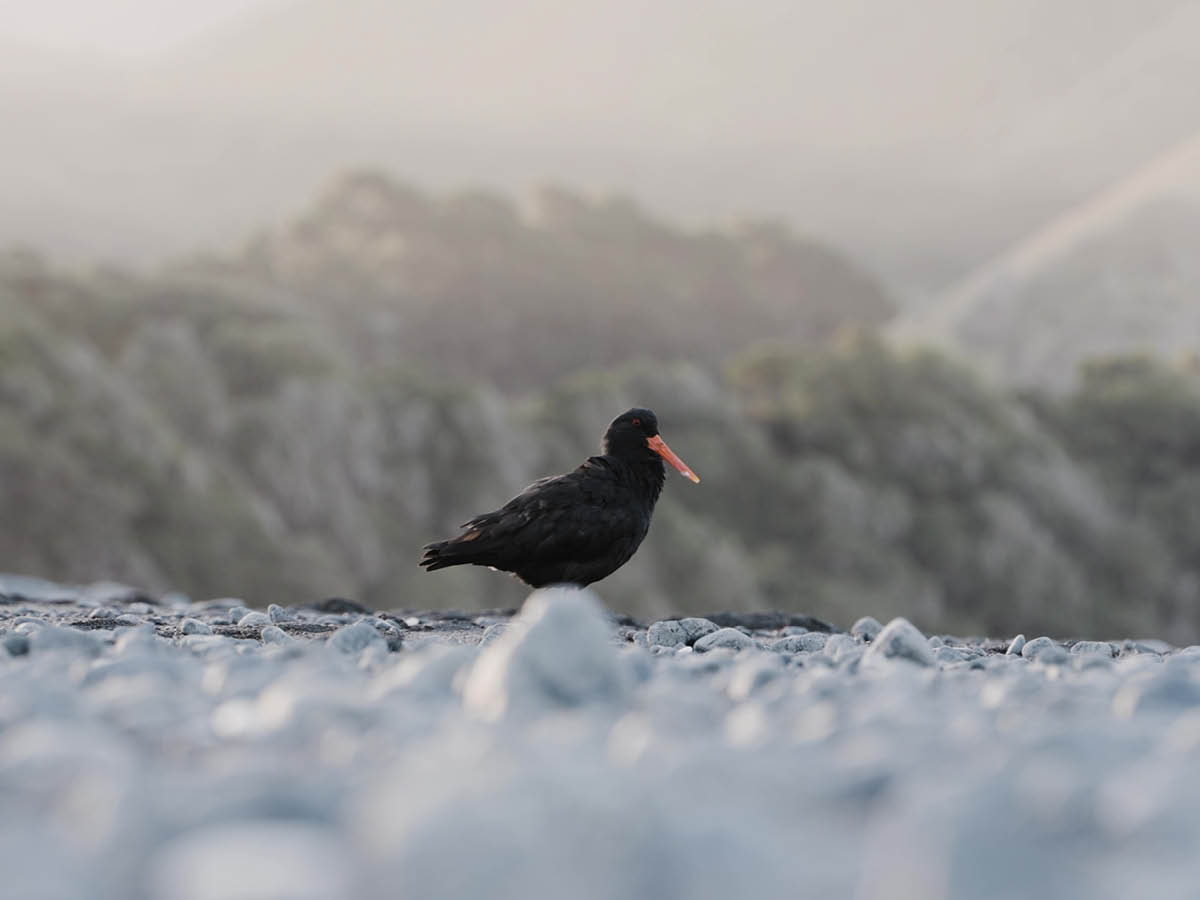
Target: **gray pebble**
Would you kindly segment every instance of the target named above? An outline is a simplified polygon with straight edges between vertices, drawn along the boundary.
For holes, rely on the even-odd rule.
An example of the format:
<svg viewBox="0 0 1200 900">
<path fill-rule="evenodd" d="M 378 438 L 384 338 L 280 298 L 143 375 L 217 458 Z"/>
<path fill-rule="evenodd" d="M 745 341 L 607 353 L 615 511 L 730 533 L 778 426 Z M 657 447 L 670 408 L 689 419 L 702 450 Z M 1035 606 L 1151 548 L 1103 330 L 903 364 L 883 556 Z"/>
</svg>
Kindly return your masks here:
<svg viewBox="0 0 1200 900">
<path fill-rule="evenodd" d="M 597 705 L 619 708 L 626 705 L 633 687 L 633 674 L 612 642 L 613 631 L 608 616 L 591 593 L 563 587 L 541 589 L 531 595 L 501 641 L 479 653 L 461 692 L 465 709 L 484 719 L 535 716 L 550 710 Z"/>
<path fill-rule="evenodd" d="M 960 662 L 964 662 L 972 658 L 968 653 L 958 648 L 943 646 L 938 648 L 934 652 L 934 656 L 937 662 L 941 664 L 948 664 Z"/>
<path fill-rule="evenodd" d="M 808 633 L 785 636 L 769 643 L 767 648 L 777 653 L 804 653 L 819 652 L 825 648 L 827 641 L 827 635 L 817 632 L 808 632 Z"/>
<path fill-rule="evenodd" d="M 228 619 L 231 624 L 238 624 L 242 618 L 252 611 L 243 605 L 239 605 L 230 608 L 228 614 Z"/>
<path fill-rule="evenodd" d="M 3 639 L 3 646 L 10 656 L 23 656 L 29 653 L 30 645 L 29 636 L 20 633 L 12 632 L 5 635 Z"/>
<path fill-rule="evenodd" d="M 352 654 L 359 653 L 371 647 L 378 647 L 387 652 L 387 642 L 372 625 L 360 622 L 345 626 L 337 631 L 329 638 L 328 645 L 333 648 L 342 652 Z"/>
<path fill-rule="evenodd" d="M 731 673 L 728 691 L 730 698 L 736 701 L 744 700 L 763 686 L 779 677 L 785 670 L 779 657 L 768 654 L 753 654 L 745 661 L 736 665 Z"/>
<path fill-rule="evenodd" d="M 294 620 L 294 616 L 278 604 L 273 603 L 268 606 L 267 613 L 272 623 L 289 622 Z"/>
<path fill-rule="evenodd" d="M 1073 661 L 1074 668 L 1079 671 L 1090 669 L 1102 669 L 1111 668 L 1114 663 L 1113 659 L 1100 653 L 1085 653 L 1071 656 L 1070 657 Z"/>
<path fill-rule="evenodd" d="M 178 627 L 179 634 L 188 635 L 205 635 L 212 634 L 213 630 L 210 625 L 197 619 L 188 617 L 182 620 Z"/>
<path fill-rule="evenodd" d="M 1023 649 L 1026 644 L 1026 639 L 1024 634 L 1018 634 L 1012 639 L 1005 653 L 1010 656 L 1018 655 L 1022 654 Z"/>
<path fill-rule="evenodd" d="M 1135 640 L 1127 639 L 1121 642 L 1121 654 L 1148 654 L 1163 655 L 1171 652 L 1176 648 L 1164 641 L 1155 639 L 1143 639 Z"/>
<path fill-rule="evenodd" d="M 704 635 L 695 642 L 693 646 L 697 652 L 706 652 L 710 650 L 721 648 L 736 650 L 746 649 L 755 646 L 755 642 L 752 638 L 735 628 L 723 628 Z"/>
<path fill-rule="evenodd" d="M 1027 659 L 1035 659 L 1042 654 L 1050 649 L 1058 647 L 1057 643 L 1045 636 L 1041 636 L 1029 641 L 1024 644 L 1021 650 L 1021 655 Z"/>
<path fill-rule="evenodd" d="M 828 635 L 824 645 L 824 654 L 836 662 L 846 655 L 857 650 L 856 641 L 849 634 L 839 634 Z"/>
<path fill-rule="evenodd" d="M 236 623 L 239 627 L 250 628 L 261 628 L 272 624 L 272 621 L 268 615 L 264 613 L 255 611 L 256 612 L 249 612 L 240 618 Z"/>
<path fill-rule="evenodd" d="M 1112 658 L 1115 654 L 1114 648 L 1110 643 L 1102 641 L 1078 641 L 1070 649 L 1070 654 L 1083 655 L 1099 655 L 1108 658 Z"/>
<path fill-rule="evenodd" d="M 1188 672 L 1164 667 L 1165 671 L 1158 671 L 1147 677 L 1132 680 L 1121 688 L 1113 698 L 1113 710 L 1118 716 L 1125 717 L 1137 712 L 1154 711 L 1175 712 L 1182 708 L 1192 708 L 1200 706 L 1200 687 Z"/>
<path fill-rule="evenodd" d="M 119 614 L 113 609 L 101 606 L 91 610 L 88 615 L 88 618 L 116 618 Z"/>
<path fill-rule="evenodd" d="M 884 627 L 873 617 L 869 616 L 865 616 L 858 619 L 853 625 L 850 630 L 850 634 L 867 642 L 873 641 L 882 631 Z"/>
<path fill-rule="evenodd" d="M 497 623 L 488 626 L 481 636 L 478 646 L 481 648 L 485 647 L 492 643 L 504 634 L 508 626 L 502 623 Z"/>
<path fill-rule="evenodd" d="M 30 648 L 37 653 L 46 650 L 64 650 L 84 653 L 91 656 L 99 655 L 104 650 L 104 642 L 94 633 L 71 628 L 67 628 L 51 625 L 45 625 L 30 632 L 28 636 Z"/>
<path fill-rule="evenodd" d="M 684 629 L 687 645 L 694 645 L 700 638 L 719 630 L 719 626 L 707 619 L 695 617 L 690 617 L 679 620 L 680 626 Z"/>
<path fill-rule="evenodd" d="M 647 641 L 650 646 L 677 647 L 682 646 L 688 643 L 688 633 L 679 620 L 665 620 L 652 623 L 647 630 Z"/>
<path fill-rule="evenodd" d="M 885 659 L 901 659 L 925 666 L 933 666 L 936 660 L 928 642 L 922 633 L 905 618 L 895 618 L 886 626 L 872 643 L 863 660 L 869 662 Z"/>
<path fill-rule="evenodd" d="M 264 644 L 280 644 L 292 640 L 282 629 L 275 625 L 268 625 L 262 629 L 261 638 Z"/>
</svg>

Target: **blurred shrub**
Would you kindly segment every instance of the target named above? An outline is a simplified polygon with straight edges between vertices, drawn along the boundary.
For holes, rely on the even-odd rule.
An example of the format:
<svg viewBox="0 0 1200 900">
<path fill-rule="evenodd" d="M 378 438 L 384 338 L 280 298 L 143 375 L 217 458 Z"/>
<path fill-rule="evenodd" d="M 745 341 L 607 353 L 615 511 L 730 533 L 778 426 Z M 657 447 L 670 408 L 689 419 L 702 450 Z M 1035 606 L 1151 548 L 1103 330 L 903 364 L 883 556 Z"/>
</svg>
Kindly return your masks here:
<svg viewBox="0 0 1200 900">
<path fill-rule="evenodd" d="M 1200 573 L 1193 549 L 1200 540 L 1200 386 L 1194 373 L 1140 358 L 1095 361 L 1070 395 L 1005 394 L 935 352 L 901 353 L 787 293 L 818 258 L 778 229 L 760 225 L 732 235 L 682 235 L 651 221 L 626 201 L 595 203 L 564 192 L 548 194 L 536 226 L 500 198 L 470 193 L 440 203 L 389 182 L 365 180 L 337 190 L 315 220 L 235 264 L 206 264 L 145 279 L 110 271 L 68 276 L 26 256 L 0 257 L 0 506 L 13 512 L 0 523 L 0 567 L 71 580 L 110 578 L 205 596 L 240 595 L 252 602 L 296 602 L 338 592 L 383 607 L 508 607 L 525 595 L 518 583 L 479 569 L 448 570 L 429 577 L 414 565 L 422 543 L 448 535 L 471 515 L 498 506 L 534 477 L 564 470 L 595 450 L 608 419 L 634 404 L 657 409 L 665 438 L 704 479 L 697 487 L 671 474 L 650 535 L 635 559 L 599 588 L 611 606 L 646 616 L 774 607 L 800 610 L 848 624 L 861 614 L 910 616 L 925 629 L 1105 636 L 1164 633 L 1181 642 L 1200 637 Z M 728 344 L 793 317 L 792 339 L 745 348 L 721 371 L 712 365 Z M 446 377 L 477 364 L 497 382 Z M 522 315 L 550 307 L 541 325 Z"/>
<path fill-rule="evenodd" d="M 241 258 L 196 266 L 191 274 L 235 280 L 260 290 L 281 291 L 343 336 L 376 365 L 402 358 L 448 378 L 485 381 L 506 387 L 532 387 L 585 366 L 606 367 L 639 357 L 717 364 L 750 341 L 774 336 L 817 345 L 843 325 L 877 325 L 891 316 L 891 304 L 871 277 L 828 248 L 797 238 L 781 226 L 759 224 L 728 231 L 685 232 L 653 219 L 627 198 L 589 199 L 557 187 L 541 191 L 534 214 L 525 217 L 509 199 L 478 190 L 435 199 L 374 172 L 350 174 L 334 184 L 312 211 L 293 226 L 255 241 Z"/>
</svg>

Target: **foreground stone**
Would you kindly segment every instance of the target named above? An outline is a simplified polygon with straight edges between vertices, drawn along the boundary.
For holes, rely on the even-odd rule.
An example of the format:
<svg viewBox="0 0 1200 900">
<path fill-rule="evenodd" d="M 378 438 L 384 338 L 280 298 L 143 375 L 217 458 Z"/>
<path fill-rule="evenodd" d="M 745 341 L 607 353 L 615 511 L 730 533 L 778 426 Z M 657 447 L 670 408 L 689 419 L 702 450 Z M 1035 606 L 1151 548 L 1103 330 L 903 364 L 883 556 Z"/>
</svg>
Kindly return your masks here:
<svg viewBox="0 0 1200 900">
<path fill-rule="evenodd" d="M 519 614 L 397 611 L 370 614 L 344 600 L 317 608 L 276 606 L 257 616 L 237 599 L 192 603 L 107 593 L 94 599 L 59 588 L 45 598 L 0 599 L 0 858 L 4 896 L 86 900 L 216 900 L 229 897 L 382 900 L 389 897 L 606 898 L 853 897 L 857 900 L 1182 897 L 1195 894 L 1195 849 L 1200 838 L 1200 648 L 1177 649 L 1156 640 L 1097 641 L 928 639 L 906 619 L 829 635 L 794 617 L 679 619 L 643 627 L 610 617 L 592 591 L 537 591 Z"/>
</svg>

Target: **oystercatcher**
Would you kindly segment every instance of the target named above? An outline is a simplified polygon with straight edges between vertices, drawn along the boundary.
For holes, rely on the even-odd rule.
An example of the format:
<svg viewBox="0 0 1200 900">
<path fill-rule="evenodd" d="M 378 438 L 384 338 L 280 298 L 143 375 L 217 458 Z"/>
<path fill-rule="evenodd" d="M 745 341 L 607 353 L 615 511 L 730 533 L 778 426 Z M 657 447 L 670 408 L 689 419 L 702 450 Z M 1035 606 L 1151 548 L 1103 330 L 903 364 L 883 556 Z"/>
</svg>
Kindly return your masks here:
<svg viewBox="0 0 1200 900">
<path fill-rule="evenodd" d="M 656 415 L 648 409 L 634 408 L 618 416 L 608 427 L 603 440 L 603 455 L 591 457 L 571 473 L 539 479 L 499 509 L 475 517 L 463 525 L 464 533 L 452 539 L 426 545 L 420 564 L 428 571 L 464 564 L 480 565 L 511 573 L 532 587 L 559 584 L 588 585 L 609 575 L 630 559 L 648 531 L 652 512 L 665 482 L 664 459 L 694 483 L 700 480 L 660 437 Z"/>
</svg>

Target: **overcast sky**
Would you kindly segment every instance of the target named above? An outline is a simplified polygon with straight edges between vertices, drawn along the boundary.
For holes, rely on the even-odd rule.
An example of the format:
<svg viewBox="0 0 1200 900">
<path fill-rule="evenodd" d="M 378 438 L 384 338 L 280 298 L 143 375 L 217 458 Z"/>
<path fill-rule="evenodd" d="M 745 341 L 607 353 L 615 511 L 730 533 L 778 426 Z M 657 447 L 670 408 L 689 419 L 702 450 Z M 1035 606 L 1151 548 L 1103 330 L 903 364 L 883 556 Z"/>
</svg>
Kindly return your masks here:
<svg viewBox="0 0 1200 900">
<path fill-rule="evenodd" d="M 945 284 L 1115 185 L 1162 183 L 1146 166 L 1193 139 L 1200 126 L 1200 0 L 632 0 L 36 0 L 0 0 L 0 120 L 6 124 L 0 179 L 0 244 L 18 242 L 90 258 L 155 259 L 205 246 L 225 247 L 296 214 L 327 180 L 349 167 L 371 166 L 435 190 L 479 184 L 512 192 L 550 181 L 595 193 L 619 191 L 674 219 L 702 225 L 750 216 L 781 217 L 801 231 L 844 248 L 915 291 Z"/>
<path fill-rule="evenodd" d="M 147 56 L 168 49 L 180 42 L 250 11 L 281 0 L 109 0 L 0 0 L 0 36 L 62 49 L 83 50 L 118 56 Z"/>
</svg>

